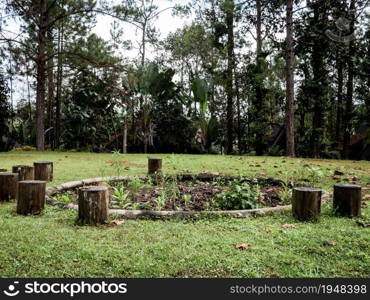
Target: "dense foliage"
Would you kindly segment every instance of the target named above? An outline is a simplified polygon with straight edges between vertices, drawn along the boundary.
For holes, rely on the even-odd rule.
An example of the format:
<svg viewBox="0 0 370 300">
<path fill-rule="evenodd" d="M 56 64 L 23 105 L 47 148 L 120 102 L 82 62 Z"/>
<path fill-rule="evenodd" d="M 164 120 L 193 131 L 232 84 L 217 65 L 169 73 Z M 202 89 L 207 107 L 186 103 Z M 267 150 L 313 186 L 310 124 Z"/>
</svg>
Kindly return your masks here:
<svg viewBox="0 0 370 300">
<path fill-rule="evenodd" d="M 4 18 L 1 25 L 0 51 L 4 67 L 0 88 L 0 151 L 23 145 L 35 146 L 39 149 L 72 149 L 102 152 L 116 150 L 127 152 L 226 153 L 315 157 L 370 159 L 370 73 L 370 20 L 367 2 L 363 0 L 317 0 L 311 1 L 231 0 L 177 1 L 164 7 L 152 1 L 124 1 L 120 3 L 73 0 L 57 1 L 46 0 L 28 1 L 6 0 L 0 8 L 10 19 Z M 192 23 L 173 31 L 166 37 L 160 35 L 155 23 L 165 10 L 171 10 L 174 15 L 192 18 Z M 99 16 L 112 16 L 111 37 L 101 37 L 90 33 Z M 135 28 L 138 40 L 125 40 L 125 32 Z M 9 34 L 15 21 L 21 24 L 17 35 Z M 15 82 L 25 88 L 23 93 L 11 84 Z M 137 57 L 129 59 L 136 50 Z M 149 60 L 148 51 L 153 54 Z"/>
</svg>

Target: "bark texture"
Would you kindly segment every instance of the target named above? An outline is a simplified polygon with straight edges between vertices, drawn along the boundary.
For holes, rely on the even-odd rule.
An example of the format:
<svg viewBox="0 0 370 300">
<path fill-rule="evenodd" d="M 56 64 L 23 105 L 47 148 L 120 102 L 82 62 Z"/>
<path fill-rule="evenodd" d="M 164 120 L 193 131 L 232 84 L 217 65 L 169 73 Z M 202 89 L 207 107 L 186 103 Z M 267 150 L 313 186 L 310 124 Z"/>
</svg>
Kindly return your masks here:
<svg viewBox="0 0 370 300">
<path fill-rule="evenodd" d="M 29 180 L 27 181 L 19 181 L 19 187 L 17 201 L 17 214 L 25 215 L 32 214 L 36 215 L 41 213 L 44 209 L 45 203 L 46 181 Z"/>
<path fill-rule="evenodd" d="M 362 196 L 361 187 L 357 185 L 343 185 L 339 184 L 334 186 L 333 209 L 336 214 L 341 216 L 352 217 L 356 217 L 361 216 L 361 204 Z"/>
<path fill-rule="evenodd" d="M 18 185 L 18 174 L 16 173 L 1 173 L 0 176 L 0 202 L 13 200 L 16 199 L 17 195 Z"/>
<path fill-rule="evenodd" d="M 53 162 L 34 162 L 34 176 L 35 180 L 49 181 L 49 182 L 53 181 Z"/>
<path fill-rule="evenodd" d="M 162 166 L 162 159 L 160 158 L 148 158 L 148 174 L 153 174 L 161 172 Z"/>
<path fill-rule="evenodd" d="M 320 216 L 321 208 L 321 201 L 322 191 L 318 189 L 306 187 L 293 188 L 292 209 L 293 217 L 301 221 L 311 221 L 318 220 Z"/>
<path fill-rule="evenodd" d="M 18 178 L 19 181 L 29 180 L 33 180 L 34 178 L 34 167 L 30 166 L 22 165 L 17 165 L 12 167 L 12 173 L 18 173 L 19 177 Z"/>
<path fill-rule="evenodd" d="M 106 223 L 108 218 L 108 188 L 104 186 L 87 186 L 79 189 L 78 208 L 78 222 L 81 224 L 97 225 Z"/>
</svg>

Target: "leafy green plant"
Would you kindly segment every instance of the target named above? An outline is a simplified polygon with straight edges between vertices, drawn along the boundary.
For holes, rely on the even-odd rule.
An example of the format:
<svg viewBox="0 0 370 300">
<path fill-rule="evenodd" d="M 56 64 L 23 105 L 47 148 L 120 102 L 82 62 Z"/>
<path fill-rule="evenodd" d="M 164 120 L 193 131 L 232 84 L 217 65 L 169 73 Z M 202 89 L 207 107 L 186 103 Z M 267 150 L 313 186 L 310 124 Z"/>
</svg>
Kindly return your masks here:
<svg viewBox="0 0 370 300">
<path fill-rule="evenodd" d="M 284 187 L 279 193 L 279 198 L 281 199 L 281 203 L 284 204 L 289 204 L 291 203 L 292 195 L 292 191 L 288 186 L 284 186 Z"/>
<path fill-rule="evenodd" d="M 188 207 L 191 201 L 192 196 L 190 194 L 186 194 L 182 196 L 182 197 L 184 201 L 185 206 Z"/>
<path fill-rule="evenodd" d="M 122 156 L 122 154 L 118 151 L 113 151 L 112 154 L 112 165 L 114 169 L 117 176 L 121 176 L 123 172 L 122 161 L 121 162 Z"/>
<path fill-rule="evenodd" d="M 133 192 L 136 192 L 143 187 L 143 184 L 140 178 L 136 177 L 134 177 L 129 180 L 127 184 L 127 188 Z"/>
<path fill-rule="evenodd" d="M 159 195 L 155 200 L 156 205 L 155 209 L 159 211 L 163 210 L 165 206 L 167 201 L 167 197 L 165 191 L 161 191 L 160 197 Z"/>
<path fill-rule="evenodd" d="M 73 201 L 69 196 L 68 194 L 61 194 L 63 195 L 59 195 L 57 198 L 57 201 L 63 203 L 72 203 Z"/>
<path fill-rule="evenodd" d="M 219 208 L 223 210 L 234 210 L 253 209 L 258 207 L 258 202 L 260 194 L 259 187 L 252 188 L 248 183 L 244 182 L 240 182 L 235 180 L 235 181 L 231 182 L 228 190 L 215 196 L 215 201 Z"/>
<path fill-rule="evenodd" d="M 119 204 L 121 208 L 126 209 L 127 209 L 133 206 L 130 200 L 129 199 L 129 192 L 125 190 L 124 186 L 122 185 L 123 186 L 115 187 L 113 189 L 113 197 Z"/>
</svg>

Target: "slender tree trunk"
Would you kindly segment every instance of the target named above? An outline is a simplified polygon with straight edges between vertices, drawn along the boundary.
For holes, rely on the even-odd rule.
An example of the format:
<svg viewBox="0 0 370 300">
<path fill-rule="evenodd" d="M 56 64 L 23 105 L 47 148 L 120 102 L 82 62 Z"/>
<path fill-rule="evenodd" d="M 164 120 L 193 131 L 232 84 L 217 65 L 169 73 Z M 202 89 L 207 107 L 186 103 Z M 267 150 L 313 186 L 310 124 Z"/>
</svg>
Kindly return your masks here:
<svg viewBox="0 0 370 300">
<path fill-rule="evenodd" d="M 57 80 L 57 86 L 55 104 L 56 109 L 55 124 L 55 147 L 58 148 L 60 147 L 61 124 L 61 97 L 62 89 L 63 67 L 63 47 L 64 29 L 62 21 L 59 26 L 58 33 L 58 57 Z"/>
<path fill-rule="evenodd" d="M 146 29 L 147 25 L 146 21 L 144 21 L 142 29 L 142 52 L 141 61 L 141 65 L 143 68 L 145 64 L 146 52 Z"/>
<path fill-rule="evenodd" d="M 233 133 L 233 128 L 234 124 L 233 120 L 234 116 L 234 104 L 233 81 L 234 61 L 235 63 L 234 56 L 234 11 L 235 7 L 234 0 L 228 0 L 227 3 L 226 20 L 228 32 L 227 53 L 227 80 L 226 84 L 227 102 L 227 154 L 231 154 L 233 151 L 233 142 L 234 138 Z"/>
<path fill-rule="evenodd" d="M 263 155 L 265 147 L 264 142 L 264 134 L 266 130 L 265 126 L 265 122 L 263 97 L 262 82 L 260 79 L 257 79 L 255 86 L 255 118 L 257 125 L 256 140 L 255 145 L 256 155 Z M 261 0 L 256 0 L 256 9 L 257 13 L 256 24 L 256 74 L 258 78 L 261 77 L 258 75 L 262 74 L 262 27 L 262 11 Z"/>
<path fill-rule="evenodd" d="M 122 150 L 125 155 L 127 152 L 127 138 L 128 128 L 127 124 L 128 120 L 127 116 L 124 117 L 123 134 L 123 146 Z"/>
<path fill-rule="evenodd" d="M 39 0 L 39 28 L 37 34 L 38 43 L 36 63 L 37 67 L 37 76 L 36 99 L 36 142 L 37 150 L 41 151 L 45 151 L 45 137 L 44 133 L 45 129 L 45 94 L 46 72 L 46 26 L 47 17 L 46 0 Z"/>
<path fill-rule="evenodd" d="M 286 131 L 286 155 L 294 157 L 295 155 L 294 130 L 294 65 L 294 57 L 293 34 L 293 0 L 287 0 L 287 36 L 286 41 L 287 45 L 286 62 L 286 96 L 287 100 Z"/>
<path fill-rule="evenodd" d="M 50 128 L 53 127 L 54 111 L 54 102 L 55 98 L 54 91 L 55 86 L 54 83 L 54 62 L 52 58 L 51 57 L 53 54 L 54 50 L 54 46 L 52 30 L 50 28 L 47 33 L 48 53 L 49 58 L 47 66 L 48 66 L 47 75 L 48 86 L 47 101 L 48 105 L 47 112 L 47 126 L 49 134 L 48 133 L 49 138 L 47 139 L 49 144 L 51 144 L 52 149 L 54 150 L 54 147 L 53 130 Z"/>
<path fill-rule="evenodd" d="M 312 132 L 310 140 L 310 150 L 312 157 L 320 157 L 320 153 L 322 149 L 323 140 L 325 132 L 324 125 L 324 117 L 325 107 L 328 100 L 327 97 L 327 85 L 328 87 L 327 79 L 328 73 L 326 69 L 324 59 L 328 52 L 324 50 L 329 48 L 327 40 L 320 35 L 313 38 L 312 59 L 313 80 L 315 85 L 312 95 L 314 103 L 312 125 Z M 327 7 L 323 6 L 323 2 L 319 1 L 313 3 L 314 22 L 317 31 L 325 32 L 327 16 Z"/>
<path fill-rule="evenodd" d="M 338 76 L 337 98 L 337 109 L 336 130 L 336 141 L 340 143 L 341 137 L 342 127 L 343 107 L 343 88 L 344 84 L 343 65 L 342 56 L 339 49 L 338 49 L 337 54 L 337 61 L 336 65 Z"/>
<path fill-rule="evenodd" d="M 237 131 L 238 147 L 238 151 L 240 156 L 242 153 L 242 141 L 241 122 L 241 107 L 240 98 L 239 85 L 239 81 L 236 75 L 236 69 L 235 72 L 235 79 L 236 91 L 237 109 Z"/>
<path fill-rule="evenodd" d="M 348 76 L 347 87 L 346 108 L 344 122 L 344 127 L 343 150 L 343 157 L 348 160 L 349 156 L 349 151 L 351 134 L 352 128 L 352 123 L 351 125 L 353 114 L 353 94 L 354 68 L 353 57 L 355 57 L 355 51 L 356 51 L 353 39 L 349 44 L 348 57 Z M 354 32 L 355 26 L 355 16 L 356 0 L 351 0 L 350 9 L 351 13 L 350 30 L 351 33 Z"/>
</svg>

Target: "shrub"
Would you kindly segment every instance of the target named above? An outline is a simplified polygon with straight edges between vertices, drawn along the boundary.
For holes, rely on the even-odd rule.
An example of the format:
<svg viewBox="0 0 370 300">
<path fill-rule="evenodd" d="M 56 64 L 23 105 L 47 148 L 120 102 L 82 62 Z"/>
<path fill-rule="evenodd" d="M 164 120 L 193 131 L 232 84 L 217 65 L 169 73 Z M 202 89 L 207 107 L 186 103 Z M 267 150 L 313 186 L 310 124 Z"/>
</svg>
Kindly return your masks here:
<svg viewBox="0 0 370 300">
<path fill-rule="evenodd" d="M 257 186 L 253 188 L 246 182 L 232 181 L 228 190 L 215 196 L 215 201 L 219 208 L 223 210 L 236 210 L 253 209 L 258 207 L 258 202 L 260 194 L 259 187 Z"/>
<path fill-rule="evenodd" d="M 14 148 L 10 151 L 15 152 L 30 151 L 36 151 L 36 148 L 31 146 L 19 146 L 21 147 Z"/>
</svg>

